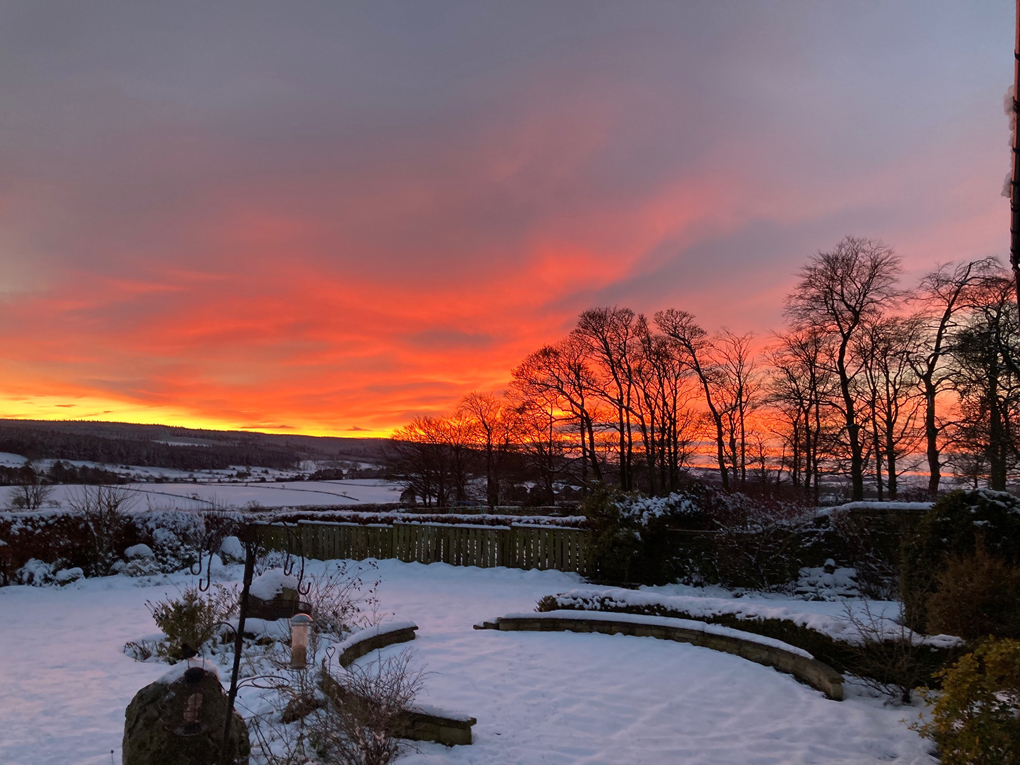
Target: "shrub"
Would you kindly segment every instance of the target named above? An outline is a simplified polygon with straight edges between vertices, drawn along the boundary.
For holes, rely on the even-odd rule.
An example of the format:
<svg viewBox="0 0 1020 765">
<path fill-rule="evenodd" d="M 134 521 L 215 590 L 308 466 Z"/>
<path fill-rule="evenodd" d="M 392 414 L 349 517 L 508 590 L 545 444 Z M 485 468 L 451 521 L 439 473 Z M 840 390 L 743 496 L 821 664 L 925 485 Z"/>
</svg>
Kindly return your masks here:
<svg viewBox="0 0 1020 765">
<path fill-rule="evenodd" d="M 188 658 L 198 653 L 202 646 L 214 636 L 216 624 L 231 616 L 238 603 L 237 587 L 214 585 L 207 593 L 203 593 L 195 586 L 186 587 L 178 597 L 155 602 L 147 601 L 146 605 L 157 625 L 166 636 L 161 650 L 171 663 Z"/>
<path fill-rule="evenodd" d="M 926 702 L 933 708 L 930 722 L 919 722 L 910 727 L 936 743 L 942 763 L 946 765 L 1017 765 L 1020 761 L 1020 720 L 1017 715 L 1020 704 L 1020 641 L 1007 639 L 987 642 L 939 674 L 942 681 L 942 693 L 926 691 Z"/>
<path fill-rule="evenodd" d="M 980 540 L 989 555 L 1009 565 L 1020 565 L 1020 501 L 1008 494 L 983 490 L 953 492 L 940 498 L 920 521 L 913 536 L 905 542 L 902 556 L 901 591 L 908 625 L 917 631 L 928 632 L 928 611 L 932 596 L 939 588 L 941 576 L 951 558 L 974 558 Z M 986 625 L 993 628 L 1003 615 L 991 615 Z M 989 634 L 984 626 L 978 631 Z"/>
<path fill-rule="evenodd" d="M 81 519 L 87 532 L 89 543 L 86 553 L 86 569 L 91 576 L 103 576 L 109 573 L 112 565 L 118 558 L 118 548 L 129 519 L 125 512 L 129 496 L 121 490 L 114 487 L 101 485 L 94 487 L 83 487 L 69 500 L 72 510 Z"/>
<path fill-rule="evenodd" d="M 803 506 L 763 496 L 753 497 L 742 494 L 715 493 L 710 496 L 709 515 L 717 533 L 715 537 L 715 563 L 720 581 L 727 586 L 769 590 L 786 584 L 796 578 L 802 564 L 805 526 L 809 513 Z"/>
<path fill-rule="evenodd" d="M 950 556 L 943 571 L 937 576 L 936 588 L 927 601 L 927 625 L 930 631 L 956 635 L 969 640 L 976 640 L 990 636 L 1020 639 L 1020 565 L 1011 564 L 990 554 L 980 539 L 972 555 Z"/>
<path fill-rule="evenodd" d="M 368 562 L 354 564 L 344 561 L 337 567 L 320 576 L 314 574 L 310 579 L 310 587 L 306 599 L 311 604 L 316 632 L 342 639 L 356 629 L 377 622 L 376 611 L 378 600 L 375 593 L 379 584 L 378 580 L 366 583 L 364 571 L 377 569 L 376 564 Z"/>
<path fill-rule="evenodd" d="M 592 488 L 582 504 L 581 510 L 593 528 L 593 553 L 599 581 L 607 582 L 661 584 L 676 580 L 682 569 L 669 533 L 669 528 L 684 524 L 704 510 L 701 486 L 693 483 L 687 490 L 664 497 L 642 497 L 598 484 Z"/>
<path fill-rule="evenodd" d="M 16 485 L 8 490 L 9 508 L 16 511 L 36 511 L 42 508 L 48 500 L 53 490 L 52 486 L 43 483 L 40 475 L 28 468 Z"/>
<path fill-rule="evenodd" d="M 848 664 L 851 672 L 861 678 L 865 684 L 906 704 L 911 702 L 913 691 L 931 681 L 935 669 L 930 662 L 931 650 L 928 637 L 914 633 L 902 623 L 902 606 L 898 625 L 891 632 L 888 620 L 873 614 L 865 601 L 862 613 L 857 613 L 849 603 L 845 607 L 845 618 L 856 630 L 859 640 L 847 644 Z"/>
<path fill-rule="evenodd" d="M 631 582 L 632 570 L 636 565 L 640 550 L 639 538 L 634 523 L 625 518 L 621 512 L 620 503 L 623 496 L 619 491 L 603 484 L 596 484 L 590 490 L 582 504 L 582 512 L 593 525 L 592 554 L 597 572 L 597 579 L 610 582 Z"/>
<path fill-rule="evenodd" d="M 858 584 L 862 593 L 867 597 L 878 600 L 899 600 L 899 577 L 901 540 L 910 533 L 910 517 L 898 512 L 869 512 L 861 508 L 831 513 L 829 520 L 837 545 L 833 551 L 830 547 L 830 554 L 845 560 L 845 564 L 856 571 Z"/>
<path fill-rule="evenodd" d="M 412 666 L 413 652 L 406 650 L 399 654 L 365 664 L 353 664 L 337 678 L 331 676 L 323 685 L 330 702 L 313 714 L 308 723 L 311 741 L 323 761 L 349 763 L 356 765 L 386 765 L 396 759 L 402 746 L 397 738 L 408 733 L 409 721 L 407 713 L 423 686 L 423 672 Z"/>
</svg>

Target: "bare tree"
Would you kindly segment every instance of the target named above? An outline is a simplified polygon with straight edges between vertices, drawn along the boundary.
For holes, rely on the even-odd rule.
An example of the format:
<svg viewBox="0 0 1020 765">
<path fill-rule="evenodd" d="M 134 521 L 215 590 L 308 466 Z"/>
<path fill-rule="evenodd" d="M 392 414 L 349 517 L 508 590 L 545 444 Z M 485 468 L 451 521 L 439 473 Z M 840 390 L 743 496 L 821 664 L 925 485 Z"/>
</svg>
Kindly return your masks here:
<svg viewBox="0 0 1020 765">
<path fill-rule="evenodd" d="M 696 376 L 701 384 L 705 402 L 715 429 L 717 462 L 723 488 L 728 490 L 730 486 L 725 451 L 726 433 L 722 410 L 716 401 L 715 390 L 718 380 L 718 373 L 711 355 L 712 349 L 707 332 L 696 323 L 692 314 L 677 309 L 668 309 L 656 313 L 654 319 L 657 326 L 663 334 L 675 341 L 685 363 Z"/>
<path fill-rule="evenodd" d="M 924 401 L 923 423 L 926 455 L 929 475 L 928 492 L 933 497 L 937 496 L 941 480 L 941 440 L 945 426 L 938 414 L 939 395 L 948 387 L 950 380 L 950 367 L 945 363 L 958 322 L 958 315 L 969 308 L 973 290 L 999 266 L 993 257 L 956 265 L 951 271 L 949 266 L 941 265 L 923 278 L 914 298 L 920 307 L 919 317 L 923 324 L 923 332 L 908 359 L 918 380 Z"/>
<path fill-rule="evenodd" d="M 918 424 L 923 407 L 923 400 L 916 395 L 918 380 L 909 359 L 912 349 L 917 347 L 922 330 L 922 321 L 917 317 L 892 317 L 870 325 L 867 330 L 865 376 L 875 393 L 872 414 L 874 432 L 878 434 L 875 443 L 876 466 L 884 457 L 889 497 L 894 500 L 898 498 L 898 478 L 908 467 L 901 463 L 907 455 L 915 453 L 919 440 Z M 882 485 L 879 468 L 876 472 L 879 496 L 882 499 Z"/>
<path fill-rule="evenodd" d="M 855 399 L 854 382 L 861 369 L 852 355 L 852 343 L 866 321 L 876 319 L 898 294 L 896 284 L 900 269 L 899 258 L 882 243 L 867 239 L 846 237 L 830 252 L 817 253 L 802 270 L 799 284 L 786 300 L 786 313 L 801 327 L 814 326 L 834 335 L 836 340 L 834 368 L 839 384 L 840 398 L 830 403 L 842 414 L 850 456 L 850 472 L 853 500 L 864 499 L 864 440 L 861 433 L 862 425 Z"/>
<path fill-rule="evenodd" d="M 127 523 L 126 511 L 130 502 L 130 496 L 123 490 L 113 486 L 82 486 L 69 498 L 70 507 L 82 521 L 88 534 L 90 542 L 88 561 L 91 576 L 105 576 L 119 555 L 116 545 Z"/>
<path fill-rule="evenodd" d="M 635 385 L 633 345 L 638 318 L 630 309 L 613 307 L 591 309 L 582 313 L 572 335 L 581 341 L 587 348 L 593 361 L 604 377 L 603 383 L 596 389 L 616 413 L 616 427 L 618 439 L 618 461 L 620 473 L 620 485 L 625 491 L 633 488 L 632 468 L 633 456 L 633 431 L 631 419 L 635 410 Z"/>
<path fill-rule="evenodd" d="M 43 483 L 42 476 L 33 469 L 29 463 L 20 469 L 17 482 L 9 489 L 8 496 L 9 507 L 13 510 L 24 510 L 33 511 L 41 509 L 52 494 L 53 489 L 51 485 Z"/>
<path fill-rule="evenodd" d="M 791 450 L 791 473 L 794 486 L 801 486 L 800 474 L 803 469 L 803 487 L 813 495 L 815 503 L 819 501 L 821 464 L 824 453 L 823 438 L 827 428 L 828 411 L 824 404 L 834 390 L 833 376 L 825 360 L 830 356 L 828 336 L 814 327 L 791 330 L 776 336 L 776 343 L 767 353 L 772 368 L 768 388 L 768 400 L 789 424 L 788 440 Z"/>
<path fill-rule="evenodd" d="M 500 504 L 501 495 L 500 486 L 504 467 L 514 439 L 515 423 L 515 410 L 497 396 L 475 393 L 470 393 L 462 400 L 458 413 L 466 424 L 471 444 L 482 451 L 485 465 L 486 487 L 486 496 L 489 507 L 493 508 Z"/>
<path fill-rule="evenodd" d="M 419 416 L 395 432 L 387 459 L 391 472 L 427 506 L 447 507 L 455 501 L 466 499 L 469 451 L 467 426 L 459 417 L 439 418 L 428 416 Z"/>
<path fill-rule="evenodd" d="M 568 462 L 566 458 L 567 438 L 563 431 L 563 419 L 558 414 L 553 400 L 540 398 L 523 398 L 519 390 L 512 388 L 508 393 L 514 402 L 516 430 L 513 434 L 515 447 L 529 472 L 538 479 L 537 484 L 541 486 L 540 504 L 553 504 L 556 499 L 555 482 L 567 469 Z"/>
<path fill-rule="evenodd" d="M 652 332 L 642 316 L 639 338 L 639 359 L 636 369 L 639 384 L 642 434 L 649 474 L 648 493 L 675 491 L 679 486 L 681 472 L 686 471 L 693 452 L 693 444 L 698 436 L 699 418 L 691 405 L 697 394 L 688 365 L 684 364 L 682 350 L 676 340 Z"/>
<path fill-rule="evenodd" d="M 751 346 L 755 333 L 737 335 L 724 328 L 714 343 L 722 404 L 722 409 L 728 422 L 729 456 L 735 479 L 741 488 L 745 488 L 747 474 L 748 416 L 759 406 L 760 377 Z"/>
<path fill-rule="evenodd" d="M 559 411 L 563 412 L 566 429 L 576 429 L 581 468 L 580 481 L 582 487 L 587 487 L 589 482 L 588 474 L 589 468 L 595 481 L 602 481 L 602 472 L 597 450 L 595 424 L 600 418 L 597 399 L 593 396 L 598 385 L 596 377 L 587 362 L 585 345 L 575 337 L 570 337 L 554 346 L 546 346 L 527 357 L 512 373 L 511 388 L 519 391 L 522 398 L 550 400 Z"/>
<path fill-rule="evenodd" d="M 1020 338 L 1011 280 L 1003 274 L 983 280 L 966 324 L 957 331 L 953 345 L 954 368 L 951 381 L 959 400 L 960 422 L 955 428 L 960 446 L 981 458 L 988 465 L 988 485 L 995 490 L 1005 490 L 1009 471 L 1018 460 L 1018 420 L 1020 416 L 1020 377 L 1016 355 Z"/>
</svg>

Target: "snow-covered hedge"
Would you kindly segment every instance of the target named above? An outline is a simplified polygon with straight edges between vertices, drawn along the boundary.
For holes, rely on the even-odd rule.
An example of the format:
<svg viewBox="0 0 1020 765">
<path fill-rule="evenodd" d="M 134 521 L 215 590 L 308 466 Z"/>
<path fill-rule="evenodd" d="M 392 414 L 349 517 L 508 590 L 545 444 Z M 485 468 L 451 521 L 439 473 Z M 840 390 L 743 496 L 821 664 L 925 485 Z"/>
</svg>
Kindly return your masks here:
<svg viewBox="0 0 1020 765">
<path fill-rule="evenodd" d="M 617 502 L 622 517 L 642 527 L 648 527 L 654 520 L 665 519 L 674 521 L 696 518 L 705 511 L 699 496 L 691 492 L 675 492 L 666 496 L 660 497 L 625 496 Z"/>
<path fill-rule="evenodd" d="M 122 573 L 139 576 L 178 571 L 195 560 L 199 547 L 217 546 L 222 538 L 234 533 L 242 519 L 241 514 L 208 511 L 127 509 L 98 533 L 94 521 L 74 512 L 45 510 L 37 512 L 0 513 L 0 586 L 15 583 L 41 585 L 59 582 L 58 573 L 67 570 L 82 570 L 94 576 L 98 560 L 105 559 L 101 574 Z M 96 546 L 100 543 L 112 553 L 112 563 Z"/>
</svg>

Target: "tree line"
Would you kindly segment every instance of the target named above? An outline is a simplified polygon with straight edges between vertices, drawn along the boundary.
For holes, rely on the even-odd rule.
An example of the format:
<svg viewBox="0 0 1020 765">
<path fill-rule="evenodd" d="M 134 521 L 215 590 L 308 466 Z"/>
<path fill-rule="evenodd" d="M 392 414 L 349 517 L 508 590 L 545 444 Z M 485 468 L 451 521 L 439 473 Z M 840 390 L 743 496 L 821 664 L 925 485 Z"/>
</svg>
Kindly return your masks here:
<svg viewBox="0 0 1020 765">
<path fill-rule="evenodd" d="M 175 469 L 185 471 L 224 469 L 234 466 L 257 466 L 281 469 L 294 469 L 300 464 L 297 452 L 286 448 L 266 445 L 244 435 L 235 436 L 234 443 L 212 443 L 200 446 L 171 444 L 143 437 L 106 437 L 84 432 L 68 432 L 57 425 L 48 427 L 44 424 L 33 426 L 17 423 L 0 425 L 0 451 L 21 455 L 31 460 L 54 459 Z"/>
<path fill-rule="evenodd" d="M 927 473 L 927 494 L 937 495 L 947 469 L 954 479 L 1003 491 L 1018 462 L 1017 418 L 1020 413 L 1020 332 L 1011 276 L 994 257 L 938 266 L 913 286 L 903 285 L 901 259 L 880 241 L 847 236 L 832 249 L 808 258 L 784 304 L 785 327 L 766 335 L 705 330 L 691 313 L 674 307 L 648 316 L 620 306 L 586 309 L 569 335 L 528 355 L 512 372 L 508 390 L 498 395 L 470 393 L 449 416 L 419 416 L 395 432 L 390 468 L 424 504 L 450 505 L 469 500 L 473 485 L 480 486 L 490 507 L 521 496 L 522 486 L 535 501 L 553 502 L 572 487 L 582 491 L 596 482 L 657 495 L 680 489 L 694 467 L 709 467 L 723 489 L 791 490 L 817 502 L 826 483 L 845 483 L 850 499 L 902 497 L 905 472 Z"/>
</svg>

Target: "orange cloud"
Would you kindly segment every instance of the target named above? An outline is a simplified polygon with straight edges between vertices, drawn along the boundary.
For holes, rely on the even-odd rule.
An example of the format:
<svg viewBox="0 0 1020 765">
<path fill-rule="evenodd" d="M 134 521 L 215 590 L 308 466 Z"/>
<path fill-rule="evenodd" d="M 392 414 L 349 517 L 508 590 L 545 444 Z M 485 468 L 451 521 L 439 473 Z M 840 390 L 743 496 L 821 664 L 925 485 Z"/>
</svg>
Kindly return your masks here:
<svg viewBox="0 0 1020 765">
<path fill-rule="evenodd" d="M 843 66 L 862 51 L 841 49 L 868 34 L 815 35 L 801 14 L 750 8 L 736 18 L 722 6 L 667 4 L 639 11 L 607 7 L 582 18 L 549 8 L 539 24 L 508 5 L 499 24 L 482 17 L 406 29 L 375 6 L 354 20 L 335 7 L 313 28 L 294 18 L 242 30 L 213 8 L 206 24 L 177 13 L 153 25 L 141 8 L 120 28 L 93 14 L 77 15 L 53 44 L 42 16 L 7 43 L 12 52 L 8 108 L 19 120 L 0 135 L 0 348 L 0 416 L 101 418 L 315 433 L 388 433 L 416 413 L 447 412 L 468 390 L 499 390 L 523 355 L 566 334 L 581 309 L 619 303 L 647 313 L 670 305 L 693 310 L 707 327 L 765 331 L 781 323 L 781 302 L 804 258 L 849 233 L 882 238 L 899 249 L 913 273 L 941 260 L 1003 252 L 1009 220 L 998 190 L 1008 161 L 999 82 L 991 86 L 983 52 L 1001 25 L 970 23 L 973 49 L 931 45 L 933 13 L 899 19 L 919 42 L 865 51 L 874 69 Z M 864 22 L 837 4 L 812 15 L 843 31 Z M 272 47 L 282 23 L 300 42 L 300 54 Z M 957 77 L 958 99 L 939 83 Z M 1003 72 L 1013 71 L 1007 34 Z M 214 31 L 229 29 L 230 46 Z"/>
</svg>

